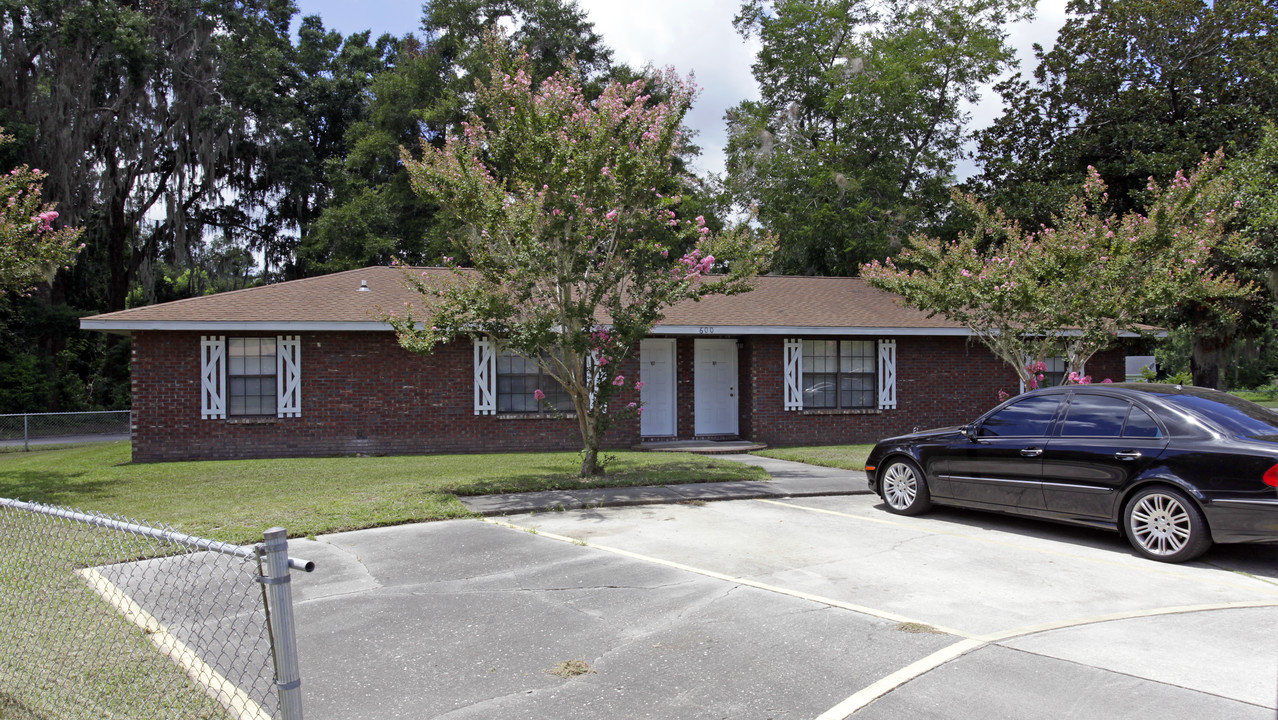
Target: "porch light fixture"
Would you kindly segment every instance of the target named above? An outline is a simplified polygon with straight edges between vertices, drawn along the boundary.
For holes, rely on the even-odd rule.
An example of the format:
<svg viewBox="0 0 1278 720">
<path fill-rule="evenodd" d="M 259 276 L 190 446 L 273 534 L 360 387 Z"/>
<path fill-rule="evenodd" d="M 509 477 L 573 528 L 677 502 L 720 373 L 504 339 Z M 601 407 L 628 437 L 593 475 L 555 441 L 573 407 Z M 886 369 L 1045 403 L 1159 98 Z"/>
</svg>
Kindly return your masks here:
<svg viewBox="0 0 1278 720">
<path fill-rule="evenodd" d="M 740 350 L 744 349 L 744 341 L 741 339 L 737 339 L 736 342 L 736 347 L 740 352 Z"/>
</svg>

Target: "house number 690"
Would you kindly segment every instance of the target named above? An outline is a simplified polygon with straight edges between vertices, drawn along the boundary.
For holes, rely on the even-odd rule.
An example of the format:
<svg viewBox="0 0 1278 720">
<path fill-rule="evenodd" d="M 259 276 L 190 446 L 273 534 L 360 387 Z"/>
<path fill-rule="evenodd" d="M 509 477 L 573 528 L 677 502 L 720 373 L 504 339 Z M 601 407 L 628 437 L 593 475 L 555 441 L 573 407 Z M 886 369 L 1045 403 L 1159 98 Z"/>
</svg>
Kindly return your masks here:
<svg viewBox="0 0 1278 720">
<path fill-rule="evenodd" d="M 699 328 L 699 333 L 703 335 L 710 335 L 715 334 L 716 330 L 715 327 L 709 327 L 703 326 Z"/>
</svg>

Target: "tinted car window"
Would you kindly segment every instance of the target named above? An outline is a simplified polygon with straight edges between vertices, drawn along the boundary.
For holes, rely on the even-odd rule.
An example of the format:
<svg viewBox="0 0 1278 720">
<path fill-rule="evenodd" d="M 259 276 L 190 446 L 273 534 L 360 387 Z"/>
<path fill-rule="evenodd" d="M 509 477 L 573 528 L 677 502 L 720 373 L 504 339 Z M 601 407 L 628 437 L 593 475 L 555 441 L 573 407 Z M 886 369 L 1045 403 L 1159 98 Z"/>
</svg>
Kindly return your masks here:
<svg viewBox="0 0 1278 720">
<path fill-rule="evenodd" d="M 1152 438 L 1162 437 L 1162 432 L 1159 426 L 1149 414 L 1139 407 L 1132 406 L 1123 431 L 1123 437 Z"/>
<path fill-rule="evenodd" d="M 1260 438 L 1270 438 L 1278 436 L 1278 414 L 1258 405 L 1224 393 L 1214 394 L 1210 397 L 1199 395 L 1165 395 L 1164 399 L 1173 404 L 1184 407 L 1213 422 L 1228 432 L 1241 436 Z"/>
<path fill-rule="evenodd" d="M 985 419 L 980 428 L 980 436 L 1042 436 L 1046 434 L 1060 402 L 1061 395 L 1031 397 L 1011 404 Z"/>
<path fill-rule="evenodd" d="M 1075 437 L 1117 437 L 1121 434 L 1130 404 L 1127 400 L 1107 396 L 1081 393 L 1076 393 L 1071 400 L 1066 418 L 1062 426 L 1060 435 Z"/>
</svg>

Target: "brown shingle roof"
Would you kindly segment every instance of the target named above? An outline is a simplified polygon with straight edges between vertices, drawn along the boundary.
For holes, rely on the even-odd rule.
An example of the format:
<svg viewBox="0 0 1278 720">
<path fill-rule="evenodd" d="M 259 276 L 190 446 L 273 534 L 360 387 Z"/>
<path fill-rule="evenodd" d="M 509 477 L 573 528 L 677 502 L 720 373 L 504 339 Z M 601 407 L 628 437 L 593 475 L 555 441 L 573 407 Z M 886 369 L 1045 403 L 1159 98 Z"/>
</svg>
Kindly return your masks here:
<svg viewBox="0 0 1278 720">
<path fill-rule="evenodd" d="M 404 268 L 371 267 L 345 272 L 148 306 L 83 318 L 82 328 L 120 332 L 149 329 L 194 330 L 386 330 L 380 314 L 400 310 L 407 301 L 420 307 L 422 298 L 404 286 Z M 653 331 L 692 332 L 701 327 L 778 332 L 788 328 L 847 330 L 899 329 L 924 334 L 967 334 L 965 329 L 939 316 L 930 318 L 924 313 L 901 305 L 895 295 L 871 288 L 858 278 L 765 276 L 755 279 L 753 291 L 735 296 L 710 296 L 698 302 L 684 302 L 669 309 L 663 322 Z M 408 271 L 445 279 L 451 277 L 449 269 L 417 268 Z M 360 292 L 361 282 L 367 282 L 368 292 Z"/>
</svg>

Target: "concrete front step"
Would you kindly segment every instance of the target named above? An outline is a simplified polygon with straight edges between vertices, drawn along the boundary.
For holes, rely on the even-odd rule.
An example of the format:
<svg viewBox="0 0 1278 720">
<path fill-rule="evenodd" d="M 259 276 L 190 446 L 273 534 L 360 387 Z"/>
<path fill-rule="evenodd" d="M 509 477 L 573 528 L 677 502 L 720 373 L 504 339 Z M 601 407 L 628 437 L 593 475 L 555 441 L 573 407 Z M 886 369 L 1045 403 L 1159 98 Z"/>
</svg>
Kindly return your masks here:
<svg viewBox="0 0 1278 720">
<path fill-rule="evenodd" d="M 766 449 L 766 444 L 743 440 L 720 441 L 693 440 L 657 441 L 642 442 L 632 448 L 636 450 L 659 452 L 687 452 L 706 455 L 741 454 Z"/>
</svg>

